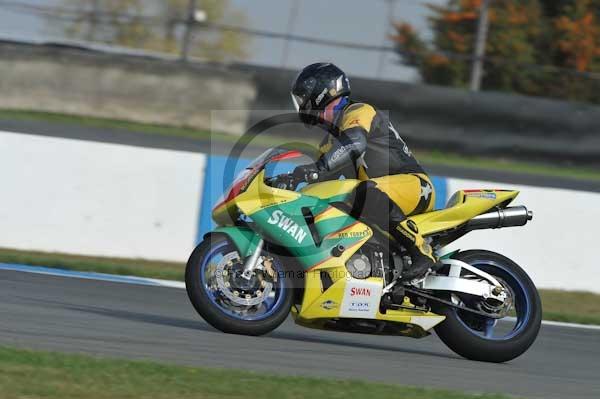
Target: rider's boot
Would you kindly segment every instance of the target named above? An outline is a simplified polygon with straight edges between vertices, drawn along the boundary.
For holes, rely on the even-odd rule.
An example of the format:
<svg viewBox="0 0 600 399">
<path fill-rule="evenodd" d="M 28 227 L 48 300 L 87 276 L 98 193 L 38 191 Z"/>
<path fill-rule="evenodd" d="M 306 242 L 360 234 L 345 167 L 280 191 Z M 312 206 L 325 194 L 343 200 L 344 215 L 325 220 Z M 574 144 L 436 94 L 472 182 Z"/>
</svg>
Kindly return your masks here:
<svg viewBox="0 0 600 399">
<path fill-rule="evenodd" d="M 398 223 L 391 225 L 390 233 L 398 242 L 402 243 L 409 253 L 411 257 L 412 263 L 409 268 L 403 271 L 401 277 L 401 281 L 410 281 L 424 277 L 430 269 L 435 270 L 440 264 L 433 254 L 432 248 L 424 239 L 422 235 L 418 233 L 418 228 L 412 220 L 408 219 Z"/>
</svg>

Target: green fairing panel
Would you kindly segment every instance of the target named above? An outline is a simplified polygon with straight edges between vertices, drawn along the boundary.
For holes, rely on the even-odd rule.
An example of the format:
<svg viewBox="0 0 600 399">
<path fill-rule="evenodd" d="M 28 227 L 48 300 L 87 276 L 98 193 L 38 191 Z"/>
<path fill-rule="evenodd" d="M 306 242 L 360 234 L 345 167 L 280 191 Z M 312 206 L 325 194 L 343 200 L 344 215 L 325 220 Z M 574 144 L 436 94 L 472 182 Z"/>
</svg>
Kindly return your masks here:
<svg viewBox="0 0 600 399">
<path fill-rule="evenodd" d="M 328 219 L 315 223 L 314 228 L 318 234 L 320 245 L 316 245 L 301 208 L 308 208 L 314 216 L 327 209 L 334 202 L 344 201 L 348 197 L 350 189 L 349 182 L 341 181 L 337 184 L 348 186 L 341 188 L 335 195 L 324 199 L 325 195 L 314 196 L 305 194 L 293 201 L 266 207 L 248 216 L 253 220 L 252 227 L 255 231 L 247 227 L 233 226 L 225 226 L 216 228 L 211 234 L 218 233 L 227 235 L 237 247 L 243 257 L 249 256 L 255 251 L 261 236 L 288 249 L 306 269 L 310 268 L 331 257 L 332 249 L 341 244 L 347 248 L 360 241 L 363 237 L 340 237 L 325 238 L 329 234 L 334 233 L 351 225 L 357 221 L 350 216 L 341 216 Z"/>
<path fill-rule="evenodd" d="M 450 259 L 451 258 L 455 255 L 461 251 L 459 250 L 454 250 L 444 255 L 439 257 L 440 260 Z"/>
<path fill-rule="evenodd" d="M 315 215 L 329 207 L 330 199 L 320 199 L 304 195 L 296 200 L 291 202 L 271 206 L 260 210 L 250 216 L 254 223 L 253 227 L 261 234 L 278 244 L 288 249 L 307 270 L 330 257 L 332 249 L 340 243 L 347 248 L 360 241 L 363 237 L 349 237 L 324 239 L 328 235 L 356 223 L 356 219 L 349 216 L 343 216 L 329 219 L 319 222 L 314 225 L 319 237 L 320 245 L 316 245 L 301 209 L 308 208 Z"/>
<path fill-rule="evenodd" d="M 235 245 L 239 251 L 242 257 L 246 257 L 254 253 L 261 238 L 258 234 L 249 228 L 237 226 L 232 226 L 230 227 L 218 227 L 210 233 L 208 235 L 219 233 L 227 235 Z"/>
</svg>

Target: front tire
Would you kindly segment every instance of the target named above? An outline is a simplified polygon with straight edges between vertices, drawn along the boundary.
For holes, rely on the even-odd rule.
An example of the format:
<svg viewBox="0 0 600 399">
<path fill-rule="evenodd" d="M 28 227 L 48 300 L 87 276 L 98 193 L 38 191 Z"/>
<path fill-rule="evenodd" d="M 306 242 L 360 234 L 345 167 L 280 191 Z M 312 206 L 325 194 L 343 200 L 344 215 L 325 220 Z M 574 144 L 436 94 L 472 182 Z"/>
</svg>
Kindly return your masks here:
<svg viewBox="0 0 600 399">
<path fill-rule="evenodd" d="M 215 276 L 218 270 L 214 263 L 223 262 L 229 266 L 235 258 L 233 254 L 237 254 L 237 261 L 243 262 L 235 246 L 225 235 L 214 235 L 208 237 L 195 248 L 187 263 L 185 276 L 186 288 L 189 298 L 197 312 L 212 326 L 226 333 L 249 335 L 256 336 L 265 334 L 277 328 L 286 318 L 292 305 L 293 293 L 290 282 L 279 261 L 274 257 L 273 266 L 277 273 L 277 278 L 273 281 L 269 282 L 272 286 L 269 296 L 264 298 L 259 304 L 251 306 L 245 306 L 235 303 L 236 297 L 224 295 L 224 291 L 228 289 L 239 296 L 251 295 L 253 289 L 260 286 L 253 287 L 237 290 L 233 278 L 234 272 L 221 270 L 222 277 L 219 285 Z"/>
<path fill-rule="evenodd" d="M 515 308 L 517 319 L 514 329 L 501 338 L 493 338 L 485 332 L 479 332 L 473 325 L 484 325 L 492 320 L 481 316 L 469 316 L 454 308 L 440 305 L 435 311 L 446 316 L 446 320 L 434 328 L 440 338 L 451 350 L 464 357 L 471 360 L 499 363 L 509 361 L 523 354 L 534 342 L 540 329 L 542 317 L 542 310 L 541 301 L 535 285 L 523 269 L 514 262 L 506 257 L 493 252 L 481 250 L 471 250 L 459 253 L 453 257 L 478 268 L 506 282 L 515 295 Z"/>
</svg>

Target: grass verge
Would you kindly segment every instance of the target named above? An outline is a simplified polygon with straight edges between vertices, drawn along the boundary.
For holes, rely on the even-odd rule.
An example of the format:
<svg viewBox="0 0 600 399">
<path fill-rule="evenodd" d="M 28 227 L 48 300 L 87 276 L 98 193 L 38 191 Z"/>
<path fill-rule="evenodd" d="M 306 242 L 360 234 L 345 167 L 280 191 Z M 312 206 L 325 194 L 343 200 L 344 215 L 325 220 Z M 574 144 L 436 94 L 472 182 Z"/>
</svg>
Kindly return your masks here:
<svg viewBox="0 0 600 399">
<path fill-rule="evenodd" d="M 110 129 L 120 129 L 143 133 L 158 134 L 172 136 L 202 139 L 211 139 L 210 132 L 184 127 L 167 126 L 141 123 L 119 120 L 65 114 L 45 112 L 32 111 L 0 110 L 0 119 L 23 121 L 39 121 L 88 127 L 94 127 Z M 235 136 L 227 135 L 223 135 L 222 140 L 235 141 Z"/>
<path fill-rule="evenodd" d="M 79 271 L 90 271 L 104 273 L 145 277 L 183 281 L 185 265 L 178 263 L 163 262 L 129 259 L 95 257 L 50 253 L 22 251 L 17 250 L 0 248 L 0 263 L 9 263 L 53 267 Z M 549 320 L 575 323 L 600 325 L 600 295 L 594 293 L 556 290 L 549 290 L 541 289 L 540 294 L 542 299 L 544 312 L 544 319 Z"/>
<path fill-rule="evenodd" d="M 121 120 L 54 113 L 33 111 L 0 110 L 0 119 L 23 121 L 40 121 L 59 124 L 129 131 L 135 133 L 160 135 L 174 137 L 188 138 L 207 141 L 211 140 L 228 143 L 234 143 L 245 140 L 235 135 L 217 132 L 211 132 L 190 127 L 164 125 L 134 122 Z M 269 148 L 274 146 L 286 144 L 291 139 L 282 137 L 271 136 L 265 137 L 258 136 L 246 142 L 254 146 Z M 314 145 L 319 144 L 315 142 Z"/>
<path fill-rule="evenodd" d="M 526 173 L 538 175 L 568 178 L 583 180 L 596 180 L 600 182 L 600 170 L 591 168 L 578 167 L 553 164 L 527 162 L 508 159 L 485 158 L 473 156 L 468 156 L 436 151 L 415 151 L 417 157 L 422 164 L 442 165 L 494 171 L 503 171 L 519 173 Z"/>
<path fill-rule="evenodd" d="M 118 129 L 141 133 L 206 140 L 213 140 L 232 143 L 238 141 L 239 137 L 222 133 L 209 132 L 187 127 L 167 126 L 101 118 L 32 111 L 0 110 L 0 119 L 15 120 L 30 120 L 111 129 Z M 415 151 L 419 160 L 424 164 L 461 167 L 487 170 L 529 173 L 541 175 L 600 181 L 600 170 L 589 168 L 518 161 L 507 159 L 498 159 L 469 156 L 431 151 Z M 252 140 L 252 144 L 257 146 L 270 147 L 287 143 L 289 138 L 280 138 L 272 136 L 266 137 L 259 136 Z M 308 145 L 318 145 L 309 141 Z"/>
<path fill-rule="evenodd" d="M 136 276 L 180 281 L 184 281 L 184 264 L 172 262 L 151 261 L 140 259 L 132 259 L 97 257 L 83 256 L 66 254 L 16 250 L 10 249 L 0 248 L 0 263 L 19 264 L 37 266 L 43 266 L 78 271 L 94 272 L 121 275 Z"/>
<path fill-rule="evenodd" d="M 592 293 L 585 292 L 554 290 L 540 290 L 544 312 L 544 319 L 547 320 L 576 323 L 595 325 L 600 325 L 600 295 Z"/>
<path fill-rule="evenodd" d="M 476 395 L 458 392 L 354 381 L 268 375 L 243 371 L 175 366 L 157 363 L 94 358 L 90 356 L 31 351 L 0 347 L 0 392 L 2 397 L 62 399 L 77 398 L 96 399 L 111 398 L 205 398 L 247 398 L 249 393 L 259 393 L 259 397 L 266 399 L 275 398 L 279 399 L 312 397 L 321 398 L 396 398 L 400 396 L 405 399 L 457 399 L 461 398 L 504 399 L 509 397 L 503 395 L 491 394 Z"/>
</svg>

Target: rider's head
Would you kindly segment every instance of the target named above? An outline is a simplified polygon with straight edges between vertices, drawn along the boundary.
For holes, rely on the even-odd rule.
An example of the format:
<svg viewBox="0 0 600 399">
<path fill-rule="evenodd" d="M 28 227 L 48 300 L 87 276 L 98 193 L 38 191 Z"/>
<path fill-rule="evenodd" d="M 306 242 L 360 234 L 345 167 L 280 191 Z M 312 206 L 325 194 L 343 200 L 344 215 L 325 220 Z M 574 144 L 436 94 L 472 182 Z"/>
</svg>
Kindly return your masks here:
<svg viewBox="0 0 600 399">
<path fill-rule="evenodd" d="M 294 105 L 299 114 L 301 120 L 308 126 L 316 124 L 325 121 L 332 123 L 334 114 L 333 108 L 337 107 L 343 102 L 345 103 L 346 98 L 350 93 L 350 87 L 348 79 L 345 73 L 332 63 L 315 63 L 304 68 L 298 75 L 294 81 L 291 90 L 291 94 Z"/>
</svg>

